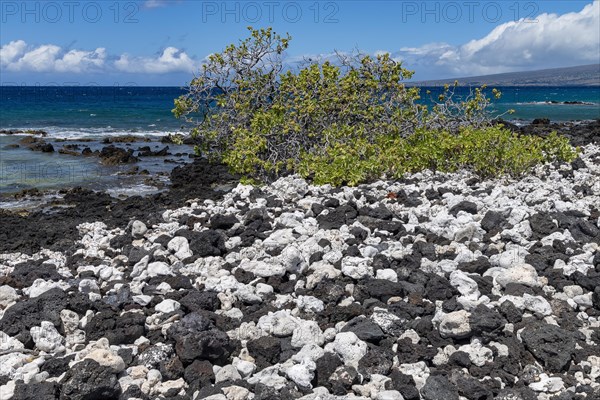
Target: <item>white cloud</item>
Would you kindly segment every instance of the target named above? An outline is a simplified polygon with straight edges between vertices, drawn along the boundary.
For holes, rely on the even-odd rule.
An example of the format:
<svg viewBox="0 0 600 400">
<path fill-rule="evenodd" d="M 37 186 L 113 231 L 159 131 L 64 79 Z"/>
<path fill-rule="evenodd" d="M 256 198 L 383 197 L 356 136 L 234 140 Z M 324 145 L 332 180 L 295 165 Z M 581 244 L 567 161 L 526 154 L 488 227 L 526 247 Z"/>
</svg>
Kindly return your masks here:
<svg viewBox="0 0 600 400">
<path fill-rule="evenodd" d="M 28 46 L 26 42 L 20 40 L 10 42 L 0 48 L 1 67 L 7 71 L 18 72 L 22 71 L 45 72 L 59 72 L 76 73 L 97 71 L 104 67 L 107 55 L 105 48 L 99 48 L 93 51 L 72 50 L 68 51 L 64 51 L 61 47 L 50 44 L 41 45 L 37 47 Z"/>
<path fill-rule="evenodd" d="M 20 58 L 25 52 L 27 45 L 23 40 L 18 40 L 16 41 L 12 41 L 5 45 L 0 48 L 0 65 L 2 68 L 6 67 L 12 63 L 16 59 Z"/>
<path fill-rule="evenodd" d="M 544 13 L 538 16 L 535 21 L 522 20 L 509 22 L 499 25 L 483 38 L 472 40 L 460 46 L 454 46 L 444 43 L 432 43 L 416 48 L 403 48 L 394 54 L 395 58 L 404 60 L 406 65 L 419 71 L 424 67 L 431 72 L 447 73 L 454 76 L 465 75 L 479 75 L 506 72 L 522 69 L 539 69 L 572 65 L 598 63 L 600 58 L 600 4 L 598 0 L 585 6 L 581 11 L 561 15 Z"/>
<path fill-rule="evenodd" d="M 65 54 L 62 59 L 56 60 L 55 69 L 59 72 L 73 72 L 78 73 L 87 71 L 94 68 L 98 69 L 103 66 L 107 56 L 105 48 L 99 48 L 92 52 L 88 51 L 72 50 Z"/>
<path fill-rule="evenodd" d="M 196 67 L 195 63 L 185 52 L 173 47 L 167 47 L 158 58 L 134 57 L 124 53 L 115 63 L 115 67 L 119 70 L 124 72 L 139 73 L 151 73 L 160 74 L 174 72 L 190 72 L 194 71 Z"/>
<path fill-rule="evenodd" d="M 0 66 L 2 70 L 13 72 L 32 72 L 81 73 L 108 72 L 115 71 L 154 74 L 163 74 L 173 72 L 193 72 L 196 63 L 185 52 L 173 47 L 167 47 L 161 54 L 154 58 L 150 57 L 133 57 L 125 53 L 119 57 L 110 57 L 105 48 L 98 48 L 92 51 L 74 49 L 68 50 L 52 44 L 46 44 L 32 47 L 22 40 L 16 40 L 0 47 Z"/>
<path fill-rule="evenodd" d="M 15 63 L 8 66 L 17 70 L 26 69 L 38 72 L 51 71 L 54 69 L 54 64 L 60 52 L 60 47 L 53 45 L 42 45 L 35 49 L 26 53 Z"/>
</svg>

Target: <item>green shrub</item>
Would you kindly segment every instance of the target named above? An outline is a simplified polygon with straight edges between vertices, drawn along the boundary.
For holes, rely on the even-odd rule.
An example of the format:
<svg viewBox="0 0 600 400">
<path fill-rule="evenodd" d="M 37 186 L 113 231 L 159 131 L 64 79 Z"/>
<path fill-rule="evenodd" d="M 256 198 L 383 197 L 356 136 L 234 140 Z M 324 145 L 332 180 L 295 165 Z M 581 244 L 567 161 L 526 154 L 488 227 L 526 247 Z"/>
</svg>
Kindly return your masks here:
<svg viewBox="0 0 600 400">
<path fill-rule="evenodd" d="M 460 159 L 461 164 L 468 166 L 476 173 L 484 177 L 507 174 L 517 176 L 525 172 L 543 160 L 542 154 L 538 151 L 536 141 L 533 137 L 520 136 L 508 130 L 497 127 L 478 130 L 466 129 L 460 134 L 460 141 L 462 145 Z"/>
<path fill-rule="evenodd" d="M 413 73 L 386 54 L 371 57 L 359 54 L 339 55 L 337 64 L 311 62 L 296 71 L 284 71 L 283 56 L 291 38 L 278 35 L 270 28 L 257 30 L 250 28 L 250 36 L 236 45 L 230 45 L 223 52 L 211 55 L 198 76 L 193 79 L 186 94 L 175 100 L 174 114 L 190 123 L 192 134 L 200 141 L 196 151 L 215 160 L 224 162 L 235 172 L 243 174 L 251 181 L 269 181 L 287 173 L 296 173 L 314 180 L 315 184 L 354 185 L 384 176 L 396 179 L 405 173 L 430 169 L 436 171 L 454 171 L 465 167 L 484 177 L 505 174 L 518 176 L 540 162 L 571 159 L 574 153 L 567 141 L 554 134 L 545 139 L 518 136 L 503 128 L 492 125 L 488 106 L 490 102 L 481 88 L 475 89 L 467 98 L 457 102 L 454 98 L 454 87 L 447 86 L 431 109 L 419 104 L 419 89 L 404 86 L 403 80 L 411 77 Z M 501 94 L 494 90 L 493 94 L 498 98 Z"/>
<path fill-rule="evenodd" d="M 331 184 L 336 186 L 345 185 L 354 186 L 360 183 L 379 177 L 386 170 L 380 162 L 381 153 L 377 146 L 362 139 L 357 139 L 354 143 L 332 142 L 331 146 L 326 147 L 321 154 L 302 153 L 297 171 L 301 176 L 312 179 L 316 185 Z"/>
<path fill-rule="evenodd" d="M 304 154 L 297 170 L 302 176 L 313 179 L 316 184 L 353 185 L 383 176 L 390 178 L 397 178 L 408 172 L 417 172 L 426 169 L 444 172 L 454 172 L 461 168 L 469 170 L 485 178 L 506 175 L 513 177 L 521 176 L 540 163 L 558 161 L 573 161 L 578 151 L 570 146 L 567 139 L 559 137 L 554 131 L 547 140 L 537 136 L 526 136 L 518 135 L 502 127 L 497 126 L 486 128 L 463 128 L 457 136 L 445 131 L 420 130 L 406 139 L 398 137 L 373 144 L 359 140 L 356 145 L 336 143 L 321 154 Z"/>
</svg>

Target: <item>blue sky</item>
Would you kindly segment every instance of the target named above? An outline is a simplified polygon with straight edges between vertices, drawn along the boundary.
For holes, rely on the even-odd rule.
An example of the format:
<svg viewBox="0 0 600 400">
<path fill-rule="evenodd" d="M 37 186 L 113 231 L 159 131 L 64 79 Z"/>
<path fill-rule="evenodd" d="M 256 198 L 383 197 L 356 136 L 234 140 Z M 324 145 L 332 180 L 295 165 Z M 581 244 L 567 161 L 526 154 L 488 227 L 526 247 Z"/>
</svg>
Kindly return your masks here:
<svg viewBox="0 0 600 400">
<path fill-rule="evenodd" d="M 245 36 L 247 26 L 261 27 L 272 26 L 278 33 L 290 33 L 293 38 L 288 55 L 290 64 L 304 56 L 327 55 L 334 50 L 347 51 L 358 48 L 367 53 L 386 51 L 417 72 L 414 79 L 435 79 L 596 63 L 600 62 L 600 1 L 556 0 L 532 1 L 354 1 L 350 0 L 332 1 L 217 1 L 157 0 L 131 1 L 18 1 L 0 0 L 0 83 L 7 85 L 18 84 L 185 85 L 206 56 Z"/>
</svg>

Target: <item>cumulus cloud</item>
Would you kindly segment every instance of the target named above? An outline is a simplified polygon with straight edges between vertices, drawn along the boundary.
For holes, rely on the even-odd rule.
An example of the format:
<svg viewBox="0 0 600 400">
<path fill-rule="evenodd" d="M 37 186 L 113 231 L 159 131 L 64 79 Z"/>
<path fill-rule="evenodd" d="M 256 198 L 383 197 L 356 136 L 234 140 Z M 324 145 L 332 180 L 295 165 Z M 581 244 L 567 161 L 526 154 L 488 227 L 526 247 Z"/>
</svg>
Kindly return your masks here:
<svg viewBox="0 0 600 400">
<path fill-rule="evenodd" d="M 28 52 L 24 53 L 22 57 L 8 67 L 11 69 L 20 70 L 25 69 L 40 72 L 51 71 L 55 69 L 55 62 L 56 62 L 60 52 L 60 47 L 53 45 L 42 45 Z"/>
<path fill-rule="evenodd" d="M 107 56 L 105 48 L 99 48 L 93 51 L 72 50 L 68 52 L 60 59 L 56 60 L 55 69 L 59 72 L 73 72 L 78 73 L 87 71 L 91 69 L 99 69 L 103 66 Z"/>
<path fill-rule="evenodd" d="M 160 74 L 172 72 L 192 72 L 195 68 L 195 63 L 185 52 L 173 47 L 167 47 L 160 56 L 155 58 L 133 57 L 127 54 L 122 55 L 115 63 L 115 67 L 119 70 L 124 72 L 139 73 L 151 73 Z"/>
<path fill-rule="evenodd" d="M 499 25 L 483 38 L 472 40 L 460 46 L 454 46 L 444 43 L 433 43 L 414 48 L 406 47 L 395 53 L 394 57 L 405 61 L 408 66 L 420 70 L 419 66 L 423 66 L 433 71 L 443 71 L 455 75 L 479 75 L 512 71 L 520 69 L 538 69 L 583 64 L 597 63 L 600 57 L 600 1 L 596 1 L 585 6 L 581 11 L 560 15 L 543 13 L 533 21 L 523 19 L 509 22 Z"/>
<path fill-rule="evenodd" d="M 25 53 L 27 46 L 26 42 L 22 40 L 18 40 L 16 41 L 12 41 L 5 45 L 0 48 L 0 67 L 4 68 L 11 64 Z"/>
<path fill-rule="evenodd" d="M 29 46 L 22 40 L 16 40 L 8 43 L 0 48 L 0 67 L 8 71 L 17 72 L 23 71 L 44 72 L 58 72 L 75 73 L 99 71 L 104 67 L 107 56 L 105 48 L 98 48 L 92 51 L 74 50 L 66 51 L 58 46 L 50 44 L 41 45 L 36 47 Z"/>
<path fill-rule="evenodd" d="M 67 73 L 87 73 L 116 71 L 137 73 L 162 74 L 173 72 L 190 72 L 194 70 L 194 61 L 185 52 L 173 47 L 168 47 L 156 57 L 133 57 L 127 54 L 116 57 L 110 57 L 105 48 L 98 48 L 92 51 L 73 49 L 69 51 L 51 43 L 37 46 L 31 46 L 21 39 L 4 45 L 0 49 L 0 69 L 12 72 L 44 72 Z"/>
</svg>

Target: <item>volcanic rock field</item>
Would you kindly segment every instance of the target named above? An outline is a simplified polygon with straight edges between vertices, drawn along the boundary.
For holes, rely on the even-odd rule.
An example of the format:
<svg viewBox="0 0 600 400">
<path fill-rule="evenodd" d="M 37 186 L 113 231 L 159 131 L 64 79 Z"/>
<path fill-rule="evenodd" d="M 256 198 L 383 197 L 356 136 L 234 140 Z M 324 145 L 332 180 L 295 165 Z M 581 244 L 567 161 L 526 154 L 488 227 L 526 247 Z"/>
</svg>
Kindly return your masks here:
<svg viewBox="0 0 600 400">
<path fill-rule="evenodd" d="M 115 203 L 99 194 L 72 191 L 63 201 L 83 196 L 76 206 L 50 207 L 27 216 L 2 216 L 0 267 L 0 399 L 199 399 L 222 400 L 296 399 L 311 400 L 356 399 L 389 400 L 543 400 L 600 399 L 600 146 L 588 142 L 574 163 L 541 166 L 524 178 L 481 180 L 467 172 L 448 174 L 426 172 L 409 175 L 401 181 L 380 181 L 357 187 L 314 186 L 293 175 L 258 188 L 235 183 L 230 190 L 208 195 L 218 177 L 204 191 L 188 192 L 180 202 Z M 198 174 L 201 160 L 186 167 Z"/>
</svg>

